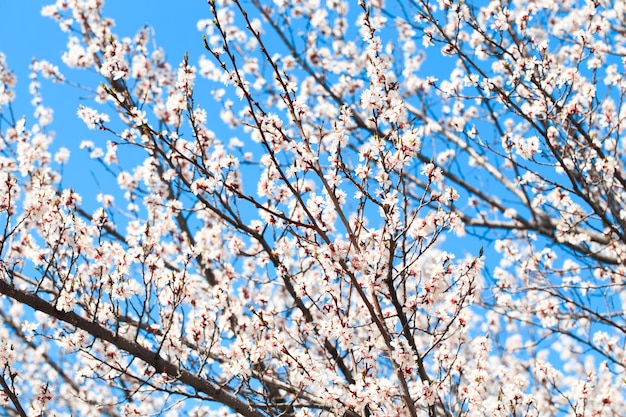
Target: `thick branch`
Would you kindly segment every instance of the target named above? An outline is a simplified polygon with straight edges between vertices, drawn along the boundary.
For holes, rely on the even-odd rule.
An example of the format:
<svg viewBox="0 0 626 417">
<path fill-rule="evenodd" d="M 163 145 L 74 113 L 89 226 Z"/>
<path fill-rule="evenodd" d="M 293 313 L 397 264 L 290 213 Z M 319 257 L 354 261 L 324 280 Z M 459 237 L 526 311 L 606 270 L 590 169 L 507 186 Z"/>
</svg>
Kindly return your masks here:
<svg viewBox="0 0 626 417">
<path fill-rule="evenodd" d="M 171 362 L 166 360 L 156 353 L 135 342 L 119 336 L 95 322 L 86 319 L 71 311 L 67 312 L 60 311 L 47 301 L 25 291 L 17 288 L 6 281 L 0 279 L 0 293 L 18 302 L 29 306 L 34 309 L 85 331 L 95 338 L 109 343 L 152 366 L 158 372 L 163 372 L 189 386 L 207 395 L 216 401 L 229 407 L 242 416 L 251 417 L 267 417 L 240 399 L 205 380 L 183 369 Z"/>
</svg>

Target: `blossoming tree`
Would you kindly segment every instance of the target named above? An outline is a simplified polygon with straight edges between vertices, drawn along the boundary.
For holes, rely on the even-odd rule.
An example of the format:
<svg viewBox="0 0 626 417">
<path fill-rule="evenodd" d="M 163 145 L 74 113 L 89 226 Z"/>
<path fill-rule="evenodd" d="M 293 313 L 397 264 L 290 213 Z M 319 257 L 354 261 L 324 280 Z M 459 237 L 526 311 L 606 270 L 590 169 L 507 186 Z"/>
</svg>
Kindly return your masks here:
<svg viewBox="0 0 626 417">
<path fill-rule="evenodd" d="M 133 39 L 118 37 L 99 0 L 60 0 L 42 10 L 69 34 L 61 62 L 33 61 L 30 84 L 35 117 L 29 119 L 13 113 L 15 77 L 0 53 L 0 401 L 4 415 L 377 416 L 614 416 L 626 408 L 626 332 L 624 279 L 626 255 L 626 175 L 621 121 L 625 119 L 626 11 L 624 2 L 516 0 L 375 0 L 356 2 L 337 0 L 209 0 L 199 26 L 206 57 L 170 64 L 144 27 Z M 100 80 L 86 88 L 90 98 L 76 105 L 77 121 L 94 130 L 94 139 L 81 145 L 118 183 L 93 195 L 76 192 L 62 168 L 70 162 L 69 139 L 54 138 L 52 118 L 42 94 L 42 80 L 76 85 L 63 74 L 65 68 L 95 70 Z"/>
</svg>

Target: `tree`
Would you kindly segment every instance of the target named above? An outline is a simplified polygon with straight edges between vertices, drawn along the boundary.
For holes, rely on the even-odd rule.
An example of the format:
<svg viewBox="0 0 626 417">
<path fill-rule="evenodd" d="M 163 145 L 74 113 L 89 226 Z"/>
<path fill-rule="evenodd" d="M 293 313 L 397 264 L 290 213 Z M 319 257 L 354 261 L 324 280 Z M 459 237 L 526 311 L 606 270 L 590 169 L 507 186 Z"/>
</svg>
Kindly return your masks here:
<svg viewBox="0 0 626 417">
<path fill-rule="evenodd" d="M 102 1 L 62 0 L 42 10 L 70 36 L 62 61 L 67 68 L 95 70 L 100 82 L 81 86 L 92 94 L 77 107 L 77 117 L 93 130 L 95 141 L 80 144 L 116 181 L 117 186 L 92 195 L 80 195 L 62 173 L 70 152 L 63 147 L 53 151 L 52 115 L 43 102 L 41 78 L 75 86 L 53 62 L 34 61 L 30 70 L 35 122 L 13 114 L 15 78 L 0 54 L 1 153 L 0 328 L 1 402 L 5 415 L 67 415 L 418 416 L 618 415 L 626 406 L 624 282 L 626 171 L 621 133 L 625 116 L 626 11 L 623 2 L 494 0 L 490 2 L 405 0 L 317 1 L 209 0 L 206 11 L 211 17 L 198 23 L 207 55 L 194 64 L 187 55 L 173 68 L 144 27 L 133 39 L 117 37 L 112 20 L 102 16 Z"/>
</svg>

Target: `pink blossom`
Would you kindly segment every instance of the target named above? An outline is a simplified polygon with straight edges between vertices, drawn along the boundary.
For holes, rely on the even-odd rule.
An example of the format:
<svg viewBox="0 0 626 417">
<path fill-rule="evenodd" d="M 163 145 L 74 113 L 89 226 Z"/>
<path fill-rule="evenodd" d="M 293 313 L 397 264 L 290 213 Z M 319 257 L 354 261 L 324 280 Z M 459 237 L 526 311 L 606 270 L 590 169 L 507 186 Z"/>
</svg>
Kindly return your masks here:
<svg viewBox="0 0 626 417">
<path fill-rule="evenodd" d="M 89 129 L 94 129 L 98 126 L 101 126 L 105 123 L 109 122 L 110 120 L 109 116 L 104 113 L 99 113 L 95 110 L 91 108 L 80 105 L 79 110 L 78 109 L 77 114 L 82 121 L 86 124 Z"/>
</svg>

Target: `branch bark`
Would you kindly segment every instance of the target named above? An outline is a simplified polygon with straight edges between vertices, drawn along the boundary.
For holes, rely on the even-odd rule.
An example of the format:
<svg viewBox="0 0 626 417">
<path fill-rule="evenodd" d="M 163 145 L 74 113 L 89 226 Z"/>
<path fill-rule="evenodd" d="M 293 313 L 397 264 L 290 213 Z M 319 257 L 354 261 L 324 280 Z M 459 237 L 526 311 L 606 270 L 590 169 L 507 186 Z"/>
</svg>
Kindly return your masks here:
<svg viewBox="0 0 626 417">
<path fill-rule="evenodd" d="M 19 289 L 4 280 L 0 280 L 0 293 L 14 300 L 84 331 L 96 338 L 109 343 L 152 366 L 158 372 L 162 372 L 207 395 L 217 402 L 227 406 L 242 416 L 249 417 L 266 417 L 266 415 L 258 411 L 254 407 L 206 380 L 183 369 L 136 342 L 131 341 L 116 334 L 95 322 L 86 319 L 71 311 L 65 312 L 59 310 L 42 298 Z"/>
</svg>

